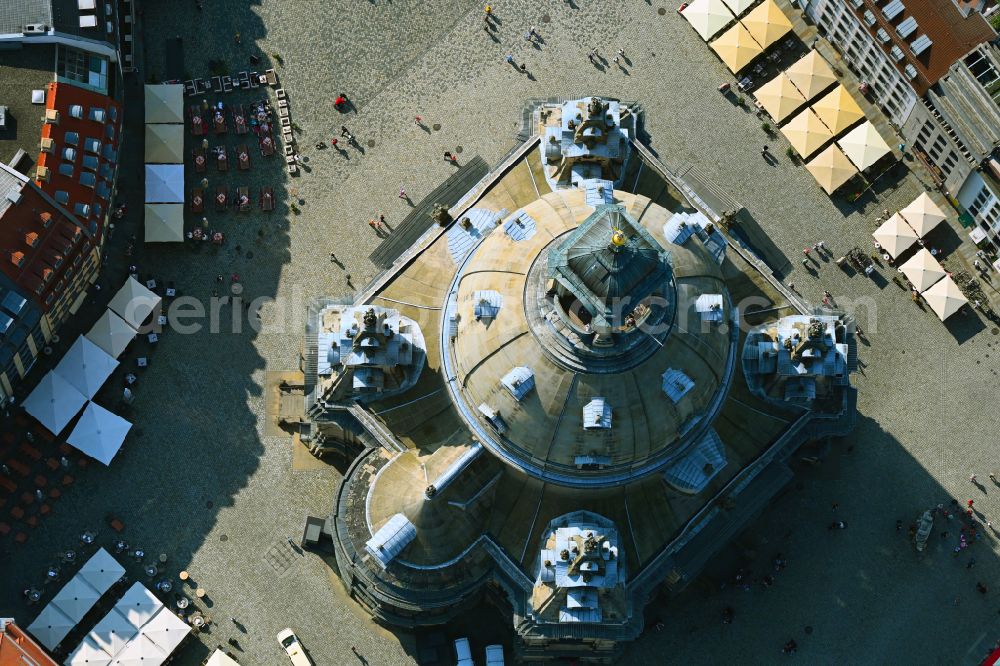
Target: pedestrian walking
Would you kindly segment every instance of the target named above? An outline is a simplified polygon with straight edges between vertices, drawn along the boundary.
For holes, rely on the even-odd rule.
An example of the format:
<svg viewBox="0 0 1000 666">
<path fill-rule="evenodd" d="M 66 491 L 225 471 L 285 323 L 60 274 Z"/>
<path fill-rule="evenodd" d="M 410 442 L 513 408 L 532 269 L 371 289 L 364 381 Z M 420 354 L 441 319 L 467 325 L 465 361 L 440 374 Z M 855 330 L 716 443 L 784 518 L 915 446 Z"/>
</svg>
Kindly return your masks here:
<svg viewBox="0 0 1000 666">
<path fill-rule="evenodd" d="M 231 616 L 230 618 L 231 622 L 235 625 L 238 625 L 239 623 L 236 618 Z"/>
<path fill-rule="evenodd" d="M 336 138 L 332 138 L 330 142 L 332 147 L 336 149 L 338 145 L 338 139 Z"/>
<path fill-rule="evenodd" d="M 294 541 L 291 537 L 287 537 L 286 539 L 287 543 L 291 546 L 294 547 Z"/>
<path fill-rule="evenodd" d="M 538 36 L 538 32 L 537 31 L 536 26 L 533 25 L 529 27 L 529 31 L 528 32 L 532 37 L 536 37 Z"/>
<path fill-rule="evenodd" d="M 346 127 L 347 126 L 342 126 L 341 129 L 341 137 L 350 137 L 350 133 Z"/>
<path fill-rule="evenodd" d="M 493 12 L 491 5 L 487 4 L 484 8 L 484 12 L 486 16 L 492 16 L 492 10 Z"/>
<path fill-rule="evenodd" d="M 408 197 L 406 192 L 405 189 L 401 188 L 399 192 L 398 198 L 403 199 L 407 199 Z"/>
<path fill-rule="evenodd" d="M 988 475 L 992 483 L 997 483 L 997 481 L 995 473 L 991 472 Z"/>
<path fill-rule="evenodd" d="M 794 283 L 790 282 L 789 282 L 787 286 L 790 291 L 795 292 L 795 287 Z"/>
<path fill-rule="evenodd" d="M 975 501 L 971 498 L 967 500 L 967 506 L 969 509 L 973 508 L 974 502 Z M 971 481 L 975 482 L 975 475 L 972 475 Z"/>
<path fill-rule="evenodd" d="M 519 71 L 522 73 L 527 73 L 526 63 L 522 62 L 519 66 Z"/>
<path fill-rule="evenodd" d="M 617 52 L 620 57 L 624 58 L 625 56 L 625 52 L 623 48 L 619 48 Z"/>
<path fill-rule="evenodd" d="M 376 222 L 374 219 L 370 219 L 368 222 L 369 226 L 374 229 L 376 229 Z"/>
<path fill-rule="evenodd" d="M 423 124 L 422 117 L 418 115 L 414 117 L 415 123 L 415 124 L 419 126 Z"/>
<path fill-rule="evenodd" d="M 241 40 L 241 36 L 240 32 L 236 32 L 234 36 L 235 43 L 238 45 L 242 44 Z"/>
<path fill-rule="evenodd" d="M 808 247 L 803 250 L 804 255 L 808 258 L 811 251 L 811 248 Z"/>
<path fill-rule="evenodd" d="M 514 59 L 512 55 L 513 54 L 507 54 L 505 57 L 505 61 L 510 64 L 514 64 Z"/>
<path fill-rule="evenodd" d="M 452 153 L 449 151 L 444 151 L 444 159 L 447 160 L 451 161 L 453 157 Z"/>
<path fill-rule="evenodd" d="M 977 475 L 975 474 L 971 474 L 969 478 L 970 482 L 974 484 L 978 483 L 977 482 Z M 972 504 L 972 500 L 969 500 L 969 505 L 971 506 Z"/>
<path fill-rule="evenodd" d="M 386 220 L 384 214 L 380 214 L 378 218 L 378 219 L 380 226 L 385 224 Z"/>
<path fill-rule="evenodd" d="M 530 30 L 525 32 L 523 36 L 524 40 L 529 42 L 532 41 L 532 33 Z"/>
<path fill-rule="evenodd" d="M 595 64 L 595 58 L 592 52 L 588 54 L 588 59 L 592 65 Z"/>
</svg>

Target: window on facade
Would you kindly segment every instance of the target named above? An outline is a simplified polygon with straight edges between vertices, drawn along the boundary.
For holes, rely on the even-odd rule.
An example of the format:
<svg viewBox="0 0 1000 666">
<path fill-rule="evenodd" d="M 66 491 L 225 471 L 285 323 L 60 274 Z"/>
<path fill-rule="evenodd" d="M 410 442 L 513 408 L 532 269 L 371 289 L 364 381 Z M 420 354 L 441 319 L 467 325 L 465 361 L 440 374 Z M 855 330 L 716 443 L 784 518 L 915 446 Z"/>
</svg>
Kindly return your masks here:
<svg viewBox="0 0 1000 666">
<path fill-rule="evenodd" d="M 108 78 L 109 64 L 106 58 L 71 48 L 59 47 L 57 58 L 57 74 L 62 78 L 84 84 L 93 88 L 104 94 L 108 93 Z"/>
</svg>

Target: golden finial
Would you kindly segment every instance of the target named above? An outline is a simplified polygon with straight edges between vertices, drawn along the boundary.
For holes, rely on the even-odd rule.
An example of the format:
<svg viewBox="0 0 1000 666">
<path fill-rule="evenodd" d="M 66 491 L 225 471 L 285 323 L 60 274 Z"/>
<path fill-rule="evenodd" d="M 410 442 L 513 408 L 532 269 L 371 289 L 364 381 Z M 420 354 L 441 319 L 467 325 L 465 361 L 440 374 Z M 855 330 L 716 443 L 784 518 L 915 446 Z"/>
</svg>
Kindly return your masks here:
<svg viewBox="0 0 1000 666">
<path fill-rule="evenodd" d="M 627 241 L 624 232 L 620 229 L 615 228 L 613 232 L 611 240 L 612 245 L 616 248 L 619 248 L 625 245 Z"/>
</svg>

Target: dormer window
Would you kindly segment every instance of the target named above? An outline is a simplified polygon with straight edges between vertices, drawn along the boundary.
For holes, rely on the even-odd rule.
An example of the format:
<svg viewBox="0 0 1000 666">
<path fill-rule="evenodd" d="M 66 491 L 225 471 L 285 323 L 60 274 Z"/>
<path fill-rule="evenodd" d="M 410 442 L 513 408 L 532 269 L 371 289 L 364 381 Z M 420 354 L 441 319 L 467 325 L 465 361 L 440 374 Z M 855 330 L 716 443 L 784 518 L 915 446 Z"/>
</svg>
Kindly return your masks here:
<svg viewBox="0 0 1000 666">
<path fill-rule="evenodd" d="M 583 426 L 585 430 L 604 429 L 610 429 L 612 424 L 612 410 L 610 406 L 603 397 L 595 397 L 583 407 Z"/>
<path fill-rule="evenodd" d="M 34 232 L 30 232 L 25 235 L 25 241 L 28 246 L 33 248 L 37 246 L 39 241 L 39 235 Z"/>
</svg>

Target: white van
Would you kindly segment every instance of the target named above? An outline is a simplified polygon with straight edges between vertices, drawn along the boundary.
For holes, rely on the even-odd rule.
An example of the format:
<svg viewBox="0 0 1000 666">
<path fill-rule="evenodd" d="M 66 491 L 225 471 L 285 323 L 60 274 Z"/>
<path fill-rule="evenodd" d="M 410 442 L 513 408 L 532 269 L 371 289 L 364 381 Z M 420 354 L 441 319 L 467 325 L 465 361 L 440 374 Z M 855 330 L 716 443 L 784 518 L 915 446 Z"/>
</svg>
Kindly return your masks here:
<svg viewBox="0 0 1000 666">
<path fill-rule="evenodd" d="M 290 628 L 286 628 L 277 634 L 277 639 L 288 655 L 293 666 L 314 666 L 313 662 L 305 653 L 299 640 Z"/>
<path fill-rule="evenodd" d="M 504 666 L 503 646 L 497 644 L 487 646 L 485 650 L 486 656 L 486 666 Z"/>
<path fill-rule="evenodd" d="M 457 662 L 457 666 L 475 666 L 472 658 L 472 654 L 470 644 L 468 638 L 461 638 L 455 639 L 454 644 Z"/>
</svg>

